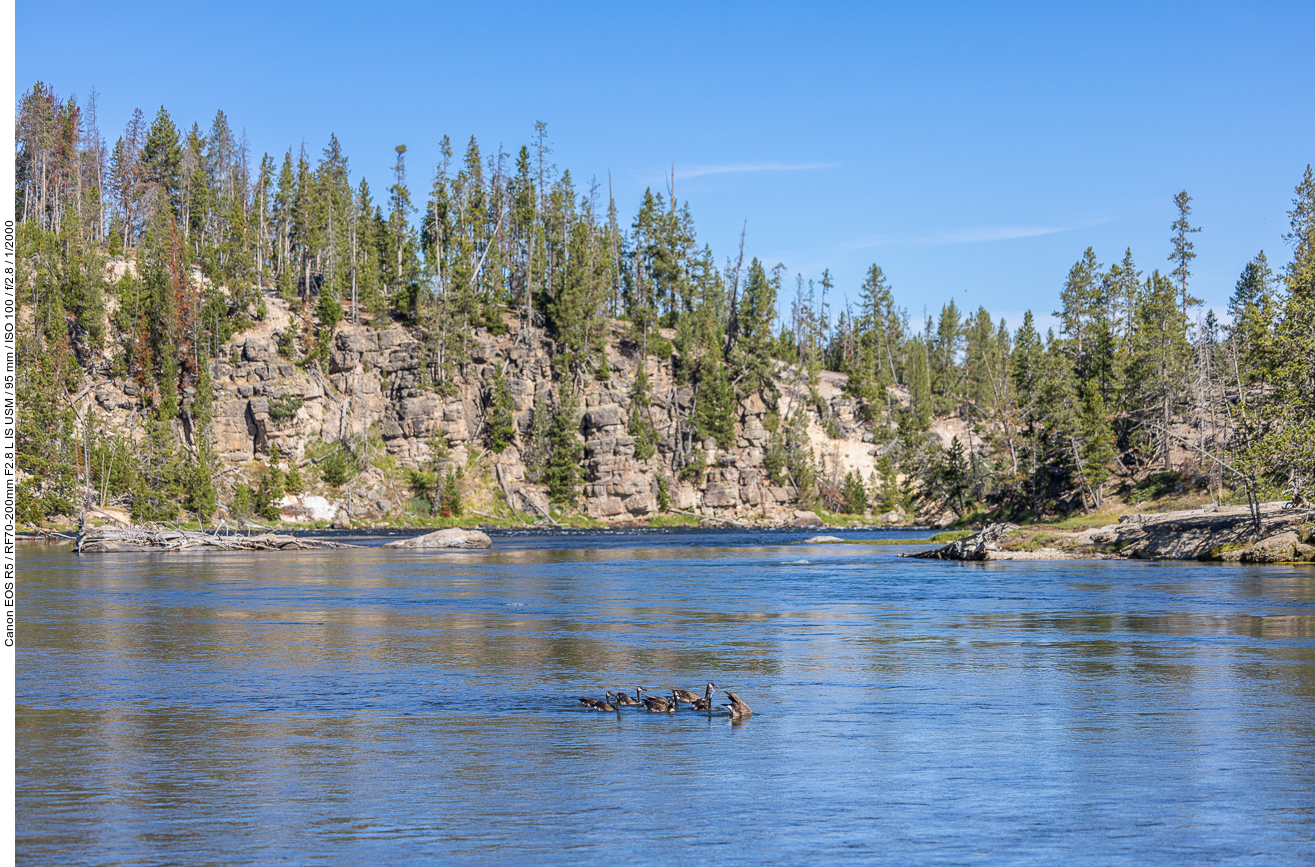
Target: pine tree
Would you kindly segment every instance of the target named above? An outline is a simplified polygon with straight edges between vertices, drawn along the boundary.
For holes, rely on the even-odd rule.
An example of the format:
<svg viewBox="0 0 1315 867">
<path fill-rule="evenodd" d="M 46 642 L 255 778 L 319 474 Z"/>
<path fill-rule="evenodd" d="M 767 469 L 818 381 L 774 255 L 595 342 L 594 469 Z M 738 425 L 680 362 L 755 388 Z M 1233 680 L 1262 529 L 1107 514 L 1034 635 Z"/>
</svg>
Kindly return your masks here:
<svg viewBox="0 0 1315 867">
<path fill-rule="evenodd" d="M 257 484 L 252 493 L 252 509 L 257 516 L 269 521 L 279 520 L 281 513 L 280 503 L 285 491 L 283 473 L 275 467 L 261 466 L 258 472 Z"/>
<path fill-rule="evenodd" d="M 855 471 L 851 470 L 845 476 L 842 487 L 843 510 L 848 514 L 863 515 L 867 510 L 868 506 L 867 493 L 860 476 Z"/>
<path fill-rule="evenodd" d="M 1088 380 L 1083 390 L 1080 420 L 1081 439 L 1080 458 L 1080 477 L 1094 508 L 1100 509 L 1103 499 L 1103 485 L 1112 475 L 1112 466 L 1117 456 L 1115 448 L 1115 437 L 1098 383 L 1094 380 Z"/>
<path fill-rule="evenodd" d="M 65 399 L 72 371 L 76 370 L 76 362 L 64 341 L 56 335 L 45 351 L 37 355 L 35 343 L 25 336 L 19 346 L 20 365 L 17 380 L 16 397 L 21 410 L 16 417 L 17 469 L 28 477 L 18 487 L 18 520 L 33 523 L 53 514 L 73 515 L 76 511 L 77 492 L 75 415 Z"/>
<path fill-rule="evenodd" d="M 133 496 L 132 515 L 135 521 L 146 522 L 170 520 L 176 516 L 182 491 L 183 475 L 178 456 L 176 436 L 172 425 L 170 412 L 176 413 L 176 405 L 166 389 L 165 394 L 146 425 L 146 435 L 140 447 L 140 470 Z"/>
<path fill-rule="evenodd" d="M 779 285 L 779 271 L 771 278 L 755 257 L 750 264 L 747 279 L 739 306 L 736 339 L 731 353 L 728 358 L 734 372 L 732 379 L 737 381 L 737 393 L 742 396 L 761 391 L 774 392 L 774 362 L 771 354 L 775 343 L 774 323 Z"/>
<path fill-rule="evenodd" d="M 1200 305 L 1201 300 L 1190 295 L 1188 289 L 1191 262 L 1196 256 L 1190 235 L 1201 231 L 1200 227 L 1194 227 L 1190 225 L 1191 198 L 1185 190 L 1175 195 L 1174 202 L 1178 212 L 1178 217 L 1171 226 L 1174 233 L 1171 239 L 1173 249 L 1168 259 L 1176 265 L 1171 274 L 1178 287 L 1181 298 L 1181 312 L 1183 319 L 1187 321 L 1189 308 Z"/>
<path fill-rule="evenodd" d="M 384 239 L 385 255 L 380 263 L 382 280 L 387 288 L 386 297 L 392 300 L 404 298 L 403 293 L 417 277 L 419 269 L 417 242 L 409 221 L 410 215 L 414 210 L 407 182 L 405 161 L 406 145 L 398 145 L 395 149 L 397 157 L 394 167 L 394 184 L 389 188 L 390 198 L 390 212 L 388 220 L 388 231 Z M 474 152 L 474 166 L 479 167 L 478 149 L 472 137 L 471 146 Z M 482 185 L 478 177 L 472 181 L 477 189 Z"/>
<path fill-rule="evenodd" d="M 213 415 L 213 388 L 210 373 L 210 365 L 208 361 L 201 366 L 194 397 L 187 411 L 190 418 L 189 428 L 194 431 L 195 449 L 193 454 L 189 455 L 184 470 L 185 508 L 197 515 L 203 522 L 215 513 L 218 503 L 218 495 L 213 481 L 216 459 L 214 452 Z"/>
<path fill-rule="evenodd" d="M 438 513 L 443 517 L 461 517 L 464 510 L 461 493 L 456 472 L 451 471 L 442 475 L 439 486 Z"/>
<path fill-rule="evenodd" d="M 1078 415 L 1078 384 L 1070 355 L 1064 342 L 1055 338 L 1053 332 L 1047 332 L 1044 351 L 1040 356 L 1040 367 L 1033 410 L 1034 430 L 1040 462 L 1034 469 L 1033 485 L 1041 496 L 1057 496 L 1067 489 L 1069 481 L 1080 471 L 1080 425 Z"/>
<path fill-rule="evenodd" d="M 1062 309 L 1054 313 L 1060 320 L 1062 333 L 1070 340 L 1079 378 L 1085 380 L 1092 348 L 1091 332 L 1094 318 L 1101 305 L 1098 276 L 1100 267 L 1092 248 L 1088 247 L 1079 261 L 1072 266 L 1060 295 Z"/>
<path fill-rule="evenodd" d="M 861 316 L 856 320 L 857 348 L 846 389 L 863 402 L 865 416 L 870 419 L 877 418 L 880 409 L 888 405 L 887 387 L 895 383 L 898 375 L 895 349 L 904 339 L 902 313 L 895 308 L 892 294 L 881 268 L 874 263 L 869 269 L 861 288 Z M 829 275 L 824 275 L 824 288 L 829 281 Z"/>
<path fill-rule="evenodd" d="M 272 214 L 275 228 L 274 263 L 277 284 L 284 301 L 292 301 L 296 294 L 297 266 L 294 261 L 293 238 L 295 219 L 295 179 L 291 151 L 287 151 L 278 178 L 273 200 Z"/>
<path fill-rule="evenodd" d="M 1145 280 L 1138 300 L 1133 337 L 1133 351 L 1128 374 L 1130 394 L 1129 410 L 1146 443 L 1153 444 L 1155 453 L 1160 456 L 1164 471 L 1172 470 L 1171 450 L 1172 436 L 1170 428 L 1187 392 L 1187 372 L 1192 350 L 1186 336 L 1187 320 L 1178 303 L 1178 294 L 1172 282 L 1157 271 Z"/>
<path fill-rule="evenodd" d="M 697 389 L 691 424 L 695 434 L 702 439 L 713 438 L 719 449 L 731 449 L 735 441 L 734 423 L 737 404 L 727 365 L 722 362 L 719 340 L 711 340 L 697 366 Z"/>
<path fill-rule="evenodd" d="M 967 400 L 971 408 L 973 420 L 980 421 L 993 415 L 997 400 L 998 389 L 993 377 L 995 371 L 1002 367 L 995 325 L 985 307 L 979 307 L 965 330 L 965 353 L 964 370 Z"/>
<path fill-rule="evenodd" d="M 908 383 L 910 398 L 910 412 L 920 431 L 929 429 L 933 415 L 933 400 L 930 369 L 926 342 L 920 334 L 910 341 L 908 356 L 909 360 Z"/>
<path fill-rule="evenodd" d="M 969 469 L 963 445 L 957 436 L 952 438 L 950 446 L 942 452 L 932 474 L 932 488 L 938 496 L 939 500 L 953 510 L 957 517 L 962 518 L 968 508 L 966 497 L 969 491 Z"/>
<path fill-rule="evenodd" d="M 964 342 L 964 331 L 961 315 L 955 302 L 952 298 L 942 309 L 934 331 L 929 330 L 928 355 L 930 382 L 934 408 L 937 414 L 945 414 L 956 408 L 962 397 L 962 371 L 957 362 Z"/>
<path fill-rule="evenodd" d="M 654 254 L 658 247 L 661 217 L 660 195 L 655 197 L 650 189 L 646 189 L 638 212 L 632 225 L 630 247 L 627 252 L 628 261 L 624 276 L 624 290 L 625 314 L 632 324 L 632 339 L 641 346 L 641 354 L 647 354 L 648 333 L 656 323 L 658 315 L 656 292 L 652 271 Z"/>
<path fill-rule="evenodd" d="M 578 436 L 579 421 L 577 417 L 578 405 L 574 396 L 565 395 L 561 399 L 552 415 L 552 421 L 547 433 L 549 452 L 543 474 L 550 498 L 556 503 L 572 504 L 577 497 L 585 446 Z"/>
<path fill-rule="evenodd" d="M 635 457 L 639 460 L 648 460 L 656 454 L 659 438 L 650 416 L 649 409 L 651 405 L 647 372 L 642 361 L 631 392 L 631 399 L 627 434 L 635 439 Z"/>
<path fill-rule="evenodd" d="M 516 430 L 513 417 L 514 403 L 501 368 L 496 368 L 494 379 L 486 399 L 487 407 L 485 422 L 485 435 L 489 448 L 496 453 L 502 453 L 513 442 Z"/>
<path fill-rule="evenodd" d="M 1283 237 L 1294 246 L 1293 258 L 1285 269 L 1283 277 L 1287 295 L 1274 330 L 1271 356 L 1273 392 L 1266 399 L 1262 412 L 1264 427 L 1250 453 L 1271 474 L 1285 478 L 1288 490 L 1294 498 L 1310 499 L 1315 493 L 1315 408 L 1315 313 L 1315 177 L 1309 164 L 1298 186 L 1290 215 L 1290 231 Z"/>
<path fill-rule="evenodd" d="M 1262 250 L 1244 269 L 1238 280 L 1228 308 L 1232 320 L 1229 330 L 1236 357 L 1236 377 L 1247 384 L 1268 378 L 1269 342 L 1277 310 L 1272 273 Z"/>
<path fill-rule="evenodd" d="M 142 152 L 143 179 L 156 191 L 156 208 L 168 204 L 170 214 L 181 213 L 181 191 L 182 151 L 177 130 L 165 108 L 161 106 L 148 132 Z"/>
</svg>

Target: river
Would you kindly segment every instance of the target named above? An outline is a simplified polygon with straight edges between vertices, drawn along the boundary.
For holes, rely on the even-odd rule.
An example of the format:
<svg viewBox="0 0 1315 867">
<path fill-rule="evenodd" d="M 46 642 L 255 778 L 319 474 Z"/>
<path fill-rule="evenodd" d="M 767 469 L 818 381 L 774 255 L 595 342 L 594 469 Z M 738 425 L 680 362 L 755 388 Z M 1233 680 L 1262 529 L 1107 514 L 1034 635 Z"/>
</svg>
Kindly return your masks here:
<svg viewBox="0 0 1315 867">
<path fill-rule="evenodd" d="M 728 864 L 1315 864 L 1315 568 L 1107 561 L 956 563 L 897 559 L 898 547 L 799 544 L 806 532 L 673 531 L 495 533 L 492 551 L 465 553 L 383 550 L 74 556 L 63 546 L 20 547 L 16 819 L 17 862 L 31 865 L 564 863 L 585 858 Z M 709 680 L 738 694 L 755 712 L 743 722 L 718 714 L 585 711 L 575 699 L 619 688 L 702 689 Z M 900 537 L 897 532 L 848 532 L 850 538 Z"/>
</svg>

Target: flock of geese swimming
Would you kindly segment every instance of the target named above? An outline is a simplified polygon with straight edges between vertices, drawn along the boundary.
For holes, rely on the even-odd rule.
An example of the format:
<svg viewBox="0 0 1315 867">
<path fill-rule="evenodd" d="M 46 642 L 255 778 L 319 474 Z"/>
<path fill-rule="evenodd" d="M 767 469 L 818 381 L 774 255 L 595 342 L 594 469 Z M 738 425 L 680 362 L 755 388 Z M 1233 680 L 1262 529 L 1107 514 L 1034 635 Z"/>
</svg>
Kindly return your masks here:
<svg viewBox="0 0 1315 867">
<path fill-rule="evenodd" d="M 712 696 L 716 684 L 708 682 L 704 697 L 691 691 L 680 689 L 670 689 L 670 698 L 654 694 L 646 687 L 636 687 L 634 698 L 622 691 L 607 691 L 604 699 L 581 697 L 577 698 L 580 704 L 592 710 L 620 712 L 621 707 L 640 706 L 650 713 L 674 713 L 683 704 L 687 704 L 697 711 L 704 711 L 711 714 L 714 708 Z M 728 711 L 732 719 L 741 719 L 752 715 L 752 709 L 733 692 L 725 692 L 730 703 L 719 706 Z"/>
</svg>

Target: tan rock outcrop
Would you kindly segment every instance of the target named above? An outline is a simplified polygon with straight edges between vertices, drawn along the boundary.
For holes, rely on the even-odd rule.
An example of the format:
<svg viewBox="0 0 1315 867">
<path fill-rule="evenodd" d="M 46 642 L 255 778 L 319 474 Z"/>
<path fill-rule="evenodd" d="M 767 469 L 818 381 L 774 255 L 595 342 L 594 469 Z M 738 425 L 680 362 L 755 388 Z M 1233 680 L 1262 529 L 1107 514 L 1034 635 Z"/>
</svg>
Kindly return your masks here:
<svg viewBox="0 0 1315 867">
<path fill-rule="evenodd" d="M 226 502 L 237 482 L 247 483 L 277 454 L 283 468 L 325 453 L 326 445 L 345 439 L 358 448 L 371 441 L 373 467 L 359 474 L 344 491 L 316 491 L 350 509 L 358 522 L 394 518 L 412 497 L 405 471 L 431 469 L 440 457 L 450 469 L 480 458 L 481 473 L 497 465 L 496 494 L 514 498 L 517 511 L 526 509 L 513 487 L 545 500 L 528 464 L 536 394 L 555 405 L 563 392 L 553 344 L 537 331 L 529 340 L 512 333 L 496 337 L 481 329 L 471 334 L 468 357 L 455 367 L 439 372 L 423 330 L 390 324 L 385 329 L 345 322 L 334 333 L 325 358 L 305 359 L 301 315 L 274 294 L 263 298 L 269 315 L 222 347 L 211 368 L 214 396 L 211 431 L 216 454 L 223 463 L 221 498 Z M 613 322 L 607 354 L 611 377 L 602 381 L 586 375 L 573 383 L 581 406 L 578 431 L 585 448 L 581 482 L 581 510 L 603 521 L 626 521 L 655 514 L 660 488 L 675 508 L 733 519 L 793 520 L 798 501 L 794 487 L 775 484 L 763 466 L 770 439 L 767 402 L 753 393 L 738 408 L 732 448 L 694 437 L 689 420 L 697 399 L 693 386 L 676 381 L 670 358 L 639 358 L 635 346 L 619 341 L 627 326 Z M 873 466 L 870 432 L 855 420 L 856 404 L 842 392 L 844 376 L 824 373 L 819 389 L 825 413 L 843 423 L 842 439 L 831 439 L 801 374 L 781 367 L 781 402 L 770 411 L 780 419 L 803 407 L 816 456 L 827 473 L 855 470 L 868 479 Z M 140 440 L 145 398 L 129 380 L 99 383 L 85 395 L 106 428 Z M 501 374 L 512 396 L 517 439 L 503 454 L 490 454 L 484 441 L 489 392 L 496 371 Z M 635 456 L 641 445 L 629 432 L 633 388 L 641 363 L 647 372 L 651 405 L 644 410 L 657 435 L 657 454 L 644 460 Z M 195 448 L 193 433 L 181 420 L 177 425 L 180 443 Z M 704 452 L 706 471 L 684 473 L 696 452 Z"/>
<path fill-rule="evenodd" d="M 389 548 L 428 549 L 486 549 L 491 547 L 491 538 L 481 531 L 471 529 L 449 528 L 412 538 L 388 542 L 382 547 Z"/>
</svg>

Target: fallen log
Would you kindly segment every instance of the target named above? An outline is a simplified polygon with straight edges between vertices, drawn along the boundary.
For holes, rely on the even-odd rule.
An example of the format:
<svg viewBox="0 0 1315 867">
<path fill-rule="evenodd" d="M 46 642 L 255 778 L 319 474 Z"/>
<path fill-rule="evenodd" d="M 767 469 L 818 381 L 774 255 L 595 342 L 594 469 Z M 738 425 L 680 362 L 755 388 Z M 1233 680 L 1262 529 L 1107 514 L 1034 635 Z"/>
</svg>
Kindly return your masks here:
<svg viewBox="0 0 1315 867">
<path fill-rule="evenodd" d="M 153 552 L 179 551 L 201 548 L 234 551 L 258 551 L 356 548 L 360 546 L 336 542 L 269 533 L 253 536 L 245 536 L 172 529 L 161 529 L 141 527 L 104 527 L 90 528 L 77 537 L 74 553 Z"/>
<path fill-rule="evenodd" d="M 940 548 L 899 555 L 903 557 L 926 559 L 972 561 L 987 560 L 989 551 L 999 551 L 999 541 L 1011 531 L 1018 529 L 1017 525 L 1006 523 L 989 525 L 979 532 L 965 538 L 950 543 Z"/>
<path fill-rule="evenodd" d="M 700 514 L 671 507 L 668 511 L 675 513 L 698 518 L 704 520 L 720 522 L 734 525 L 738 523 L 735 520 Z"/>
</svg>

